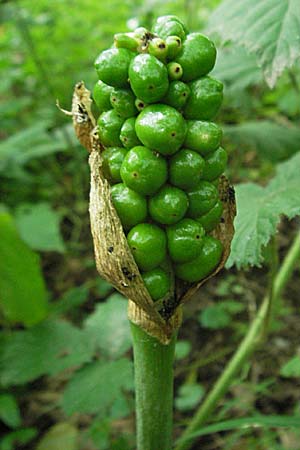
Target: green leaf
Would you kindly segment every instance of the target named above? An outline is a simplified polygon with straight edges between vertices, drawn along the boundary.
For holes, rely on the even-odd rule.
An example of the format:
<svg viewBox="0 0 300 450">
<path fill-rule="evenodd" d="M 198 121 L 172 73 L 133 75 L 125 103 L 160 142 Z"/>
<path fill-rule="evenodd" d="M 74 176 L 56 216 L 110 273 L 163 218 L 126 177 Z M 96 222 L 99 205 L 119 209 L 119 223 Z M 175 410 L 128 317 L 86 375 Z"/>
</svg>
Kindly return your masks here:
<svg viewBox="0 0 300 450">
<path fill-rule="evenodd" d="M 27 326 L 34 325 L 46 317 L 48 310 L 47 293 L 40 266 L 39 258 L 20 238 L 12 218 L 9 214 L 2 211 L 0 214 L 0 306 L 4 315 L 10 322 L 15 323 L 20 322 Z"/>
<path fill-rule="evenodd" d="M 22 238 L 32 249 L 43 251 L 55 251 L 62 252 L 65 250 L 64 243 L 61 236 L 59 227 L 60 217 L 51 207 L 48 203 L 39 203 L 37 204 L 25 204 L 21 205 L 17 208 L 15 218 L 17 227 Z"/>
<path fill-rule="evenodd" d="M 103 416 L 107 415 L 108 408 L 111 408 L 116 399 L 121 395 L 123 390 L 127 390 L 132 388 L 133 377 L 132 370 L 132 362 L 124 358 L 117 361 L 105 363 L 101 361 L 92 363 L 78 371 L 72 378 L 65 389 L 62 401 L 62 407 L 67 416 L 76 413 L 99 413 Z"/>
<path fill-rule="evenodd" d="M 88 317 L 85 322 L 85 329 L 91 338 L 106 356 L 112 358 L 118 358 L 131 348 L 132 343 L 131 338 L 129 323 L 127 315 L 127 302 L 125 298 L 119 294 L 112 294 L 106 301 L 97 305 L 95 312 Z"/>
<path fill-rule="evenodd" d="M 245 304 L 240 301 L 230 300 L 225 300 L 221 302 L 218 302 L 218 305 L 230 314 L 233 315 L 237 314 L 245 310 Z"/>
<path fill-rule="evenodd" d="M 117 397 L 111 407 L 110 414 L 110 418 L 113 420 L 119 419 L 123 418 L 127 416 L 133 411 L 134 407 L 133 401 L 131 405 L 127 398 L 123 395 L 121 393 L 121 395 Z"/>
<path fill-rule="evenodd" d="M 73 309 L 77 308 L 87 301 L 89 293 L 88 287 L 84 285 L 77 287 L 68 290 L 63 296 L 63 297 L 54 303 L 51 304 L 51 308 L 50 312 L 55 315 L 62 315 Z"/>
<path fill-rule="evenodd" d="M 49 429 L 39 442 L 35 450 L 56 450 L 60 449 L 67 450 L 77 450 L 79 447 L 79 433 L 77 429 L 73 424 L 67 423 L 58 423 Z"/>
<path fill-rule="evenodd" d="M 53 375 L 68 368 L 75 368 L 86 362 L 91 360 L 93 353 L 93 346 L 88 336 L 81 330 L 64 321 L 52 321 L 48 320 L 26 331 L 16 331 L 11 334 L 4 336 L 0 352 L 0 382 L 5 386 L 23 384 L 46 374 Z"/>
<path fill-rule="evenodd" d="M 272 162 L 277 162 L 288 158 L 300 150 L 300 128 L 292 125 L 285 126 L 269 121 L 250 121 L 236 125 L 227 125 L 224 129 L 224 135 L 239 147 L 249 150 L 249 147 L 256 150 L 258 154 Z"/>
<path fill-rule="evenodd" d="M 298 428 L 300 421 L 300 416 L 294 415 L 296 416 L 261 416 L 247 417 L 239 419 L 230 420 L 221 422 L 203 427 L 199 430 L 185 437 L 185 439 L 178 439 L 176 443 L 183 442 L 191 438 L 206 435 L 217 433 L 219 432 L 237 430 L 249 428 L 256 428 L 260 427 L 265 428 Z"/>
<path fill-rule="evenodd" d="M 183 385 L 179 388 L 178 395 L 175 400 L 175 405 L 178 410 L 183 411 L 189 410 L 194 408 L 198 404 L 202 398 L 204 394 L 204 389 L 201 385 L 194 383 L 188 383 Z"/>
<path fill-rule="evenodd" d="M 266 0 L 262 1 L 244 0 L 224 0 L 211 16 L 208 27 L 210 31 L 215 31 L 220 35 L 224 42 L 230 40 L 239 45 L 245 46 L 248 50 L 256 55 L 258 63 L 262 68 L 267 82 L 271 88 L 274 87 L 278 78 L 284 69 L 292 67 L 295 62 L 299 57 L 300 51 L 300 36 L 299 32 L 300 24 L 300 4 L 299 0 Z"/>
<path fill-rule="evenodd" d="M 262 248 L 268 244 L 271 236 L 275 234 L 281 215 L 285 215 L 290 219 L 300 214 L 300 201 L 299 197 L 300 187 L 299 166 L 300 168 L 300 153 L 278 166 L 276 175 L 265 188 L 252 183 L 241 184 L 236 186 L 237 210 L 237 216 L 234 223 L 235 227 L 235 233 L 231 248 L 231 253 L 228 261 L 225 267 L 230 267 L 235 264 L 238 268 L 249 266 L 260 266 L 263 260 L 262 253 Z"/>
<path fill-rule="evenodd" d="M 22 446 L 27 444 L 35 438 L 38 433 L 38 431 L 34 428 L 22 428 L 24 429 L 19 429 L 5 435 L 1 441 L 0 446 L 0 450 L 15 450 L 18 448 L 20 448 L 19 445 L 23 445 Z"/>
<path fill-rule="evenodd" d="M 105 280 L 99 277 L 98 276 L 96 280 L 96 284 L 95 288 L 97 296 L 101 299 L 107 297 L 107 295 L 113 291 L 113 286 Z"/>
<path fill-rule="evenodd" d="M 89 428 L 88 433 L 92 440 L 98 450 L 108 450 L 110 447 L 110 439 L 111 425 L 111 421 L 106 418 L 102 420 L 100 420 L 97 416 L 96 418 L 92 423 Z"/>
<path fill-rule="evenodd" d="M 6 176 L 14 173 L 17 167 L 21 167 L 34 158 L 41 158 L 65 149 L 66 145 L 61 137 L 60 139 L 53 134 L 47 132 L 48 122 L 40 121 L 27 128 L 16 133 L 2 142 L 0 145 L 0 171 Z"/>
<path fill-rule="evenodd" d="M 205 308 L 201 313 L 199 317 L 199 321 L 204 328 L 213 329 L 219 329 L 227 327 L 231 323 L 232 319 L 230 314 L 224 309 L 218 305 L 214 305 Z"/>
<path fill-rule="evenodd" d="M 300 378 L 300 357 L 297 355 L 293 357 L 282 366 L 280 371 L 280 375 L 287 378 Z"/>
<path fill-rule="evenodd" d="M 14 397 L 10 394 L 0 394 L 0 419 L 8 426 L 12 428 L 16 428 L 20 426 L 21 424 L 21 418 L 19 408 L 17 403 Z"/>
<path fill-rule="evenodd" d="M 176 342 L 175 351 L 175 359 L 179 360 L 187 357 L 191 350 L 191 345 L 190 341 L 186 340 L 181 340 Z"/>
<path fill-rule="evenodd" d="M 278 98 L 277 103 L 278 109 L 285 115 L 293 117 L 299 115 L 300 111 L 300 105 L 299 96 L 295 90 L 290 89 L 290 85 L 287 91 Z"/>
<path fill-rule="evenodd" d="M 219 79 L 233 90 L 242 90 L 252 85 L 256 85 L 261 83 L 263 79 L 261 70 L 258 66 L 254 55 L 246 51 L 245 48 L 232 45 L 218 49 L 218 54 L 215 68 L 211 75 Z"/>
</svg>

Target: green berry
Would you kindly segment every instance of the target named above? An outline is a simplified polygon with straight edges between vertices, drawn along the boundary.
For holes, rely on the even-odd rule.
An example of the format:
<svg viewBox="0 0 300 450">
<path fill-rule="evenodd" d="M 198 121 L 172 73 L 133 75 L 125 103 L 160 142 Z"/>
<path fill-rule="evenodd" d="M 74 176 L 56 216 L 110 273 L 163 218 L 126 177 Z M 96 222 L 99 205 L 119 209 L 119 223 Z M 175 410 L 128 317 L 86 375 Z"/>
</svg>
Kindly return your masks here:
<svg viewBox="0 0 300 450">
<path fill-rule="evenodd" d="M 122 144 L 119 138 L 121 128 L 124 122 L 124 118 L 120 117 L 115 110 L 111 110 L 102 113 L 98 118 L 99 134 L 99 138 L 101 143 L 106 147 L 121 147 Z"/>
<path fill-rule="evenodd" d="M 170 282 L 170 277 L 168 273 L 164 270 L 160 268 L 157 268 L 143 273 L 142 275 L 145 285 L 151 297 L 154 301 L 158 300 L 164 297 L 169 292 L 171 283 Z"/>
<path fill-rule="evenodd" d="M 218 199 L 218 190 L 213 184 L 206 181 L 201 180 L 196 187 L 188 191 L 187 193 L 189 201 L 189 207 L 187 213 L 188 217 L 197 218 L 202 215 L 208 212 L 216 203 Z"/>
<path fill-rule="evenodd" d="M 187 100 L 190 93 L 190 89 L 189 86 L 181 81 L 173 81 L 169 84 L 169 88 L 167 93 L 162 102 L 178 110 L 182 110 Z"/>
<path fill-rule="evenodd" d="M 141 144 L 136 134 L 135 127 L 135 123 L 136 119 L 135 117 L 131 117 L 126 120 L 122 126 L 120 134 L 120 139 L 123 145 L 126 149 L 130 149 Z"/>
<path fill-rule="evenodd" d="M 112 48 L 102 52 L 98 57 L 95 62 L 95 67 L 98 74 L 99 79 L 105 83 L 111 86 L 118 87 L 126 87 L 128 83 L 128 70 L 130 62 L 135 54 L 131 51 L 127 49 L 123 48 Z"/>
<path fill-rule="evenodd" d="M 174 36 L 174 35 L 178 36 L 182 40 L 184 40 L 186 36 L 186 29 L 184 25 L 178 17 L 169 15 L 170 16 L 162 16 L 157 19 L 152 28 L 154 33 L 165 39 L 169 36 Z"/>
<path fill-rule="evenodd" d="M 195 150 L 203 156 L 205 156 L 215 149 L 219 147 L 222 137 L 222 131 L 220 127 L 214 123 L 210 122 L 198 121 L 194 120 L 186 121 L 187 125 L 187 130 L 184 145 L 189 148 Z"/>
<path fill-rule="evenodd" d="M 180 23 L 183 28 L 186 34 L 190 32 L 188 30 L 187 28 L 184 23 L 185 22 L 182 22 L 178 16 L 174 15 L 163 15 L 165 16 L 161 16 L 156 19 L 152 27 L 153 30 L 157 28 L 155 27 L 159 27 L 163 28 L 166 23 L 170 21 L 174 21 Z M 159 34 L 158 31 L 157 34 Z"/>
<path fill-rule="evenodd" d="M 147 216 L 147 202 L 145 198 L 122 183 L 120 183 L 111 187 L 111 191 L 112 201 L 120 219 L 125 230 L 129 230 L 136 225 L 145 221 Z"/>
<path fill-rule="evenodd" d="M 183 218 L 187 210 L 188 206 L 188 198 L 186 194 L 182 190 L 178 188 L 173 186 L 165 185 L 152 197 L 149 200 L 149 212 L 152 219 L 160 223 L 165 225 L 169 225 L 173 224 L 177 222 Z"/>
<path fill-rule="evenodd" d="M 136 52 L 139 45 L 139 41 L 134 34 L 135 33 L 118 33 L 114 35 L 114 43 L 115 47 L 120 48 L 124 48 Z"/>
<path fill-rule="evenodd" d="M 157 151 L 164 155 L 170 155 L 176 152 L 181 146 L 184 140 L 186 131 L 186 124 L 181 114 L 176 109 L 164 104 L 157 104 L 153 105 L 150 105 L 143 110 L 136 119 L 136 132 L 138 137 L 144 145 Z"/>
<path fill-rule="evenodd" d="M 110 101 L 112 106 L 115 110 L 121 117 L 128 118 L 133 116 L 137 114 L 138 112 L 135 105 L 135 97 L 130 89 L 114 89 L 110 96 Z"/>
<path fill-rule="evenodd" d="M 93 91 L 93 98 L 97 106 L 101 112 L 110 110 L 111 108 L 110 97 L 112 90 L 113 92 L 113 87 L 109 86 L 101 81 L 100 79 L 95 85 Z"/>
<path fill-rule="evenodd" d="M 168 249 L 171 258 L 174 262 L 181 263 L 189 261 L 196 258 L 199 254 L 203 245 L 203 239 L 205 232 L 201 224 L 194 220 L 186 218 L 173 225 L 167 227 L 166 231 L 167 235 Z"/>
<path fill-rule="evenodd" d="M 154 224 L 142 223 L 132 228 L 128 234 L 127 239 L 130 248 L 136 262 L 140 270 L 145 271 L 151 270 L 159 266 L 166 258 L 166 236 L 164 231 Z"/>
<path fill-rule="evenodd" d="M 207 180 L 208 181 L 212 181 L 219 177 L 224 171 L 226 167 L 228 158 L 227 152 L 221 147 L 218 148 L 218 149 L 208 155 L 205 159 L 205 167 L 203 179 Z"/>
<path fill-rule="evenodd" d="M 220 222 L 222 216 L 223 210 L 223 205 L 222 203 L 219 199 L 216 203 L 207 213 L 196 219 L 203 227 L 207 233 L 213 230 Z"/>
<path fill-rule="evenodd" d="M 140 54 L 131 61 L 129 69 L 129 78 L 131 87 L 136 97 L 147 103 L 153 103 L 161 100 L 167 92 L 169 82 L 168 81 L 168 73 L 165 65 L 154 56 L 147 54 Z"/>
<path fill-rule="evenodd" d="M 219 81 L 210 77 L 203 77 L 188 84 L 191 90 L 190 95 L 184 110 L 184 114 L 187 119 L 206 120 L 210 120 L 215 117 L 221 105 L 223 97 L 223 84 Z"/>
<path fill-rule="evenodd" d="M 191 189 L 195 187 L 199 182 L 203 174 L 204 169 L 205 165 L 205 160 L 196 152 L 192 150 L 188 149 L 181 149 L 170 159 L 169 168 L 169 179 L 172 184 L 184 190 Z"/>
<path fill-rule="evenodd" d="M 166 38 L 167 52 L 167 60 L 171 61 L 172 60 L 181 52 L 182 48 L 182 44 L 181 40 L 179 36 L 169 36 Z"/>
<path fill-rule="evenodd" d="M 159 155 L 148 148 L 143 146 L 136 146 L 127 153 L 123 161 L 120 172 L 123 182 L 129 187 L 142 195 L 153 195 L 165 182 L 167 178 L 167 164 L 164 158 Z"/>
<path fill-rule="evenodd" d="M 181 65 L 176 62 L 171 62 L 167 64 L 168 75 L 170 80 L 178 80 L 182 77 L 183 71 Z"/>
<path fill-rule="evenodd" d="M 182 47 L 182 51 L 176 60 L 183 68 L 183 81 L 191 81 L 207 74 L 213 69 L 216 58 L 216 50 L 214 44 L 206 37 L 200 33 L 191 33 L 183 43 Z"/>
<path fill-rule="evenodd" d="M 143 40 L 145 40 L 149 34 L 149 30 L 147 28 L 143 27 L 139 27 L 134 30 L 133 34 L 135 37 L 136 38 Z"/>
<path fill-rule="evenodd" d="M 135 103 L 136 109 L 140 112 L 144 109 L 145 109 L 146 106 L 148 106 L 145 102 L 137 98 L 136 97 Z"/>
<path fill-rule="evenodd" d="M 154 56 L 160 60 L 164 61 L 167 55 L 168 51 L 166 43 L 163 39 L 155 37 L 149 41 L 148 48 L 148 53 Z"/>
<path fill-rule="evenodd" d="M 116 183 L 121 181 L 120 171 L 121 165 L 125 156 L 127 152 L 126 148 L 116 147 L 110 147 L 106 149 L 101 153 L 102 159 L 102 168 L 104 175 L 110 183 Z"/>
<path fill-rule="evenodd" d="M 201 280 L 213 272 L 218 265 L 221 259 L 223 251 L 222 243 L 218 240 L 211 236 L 205 236 L 203 239 L 203 246 L 198 256 L 194 259 L 188 262 L 175 265 L 175 273 L 178 278 L 184 281 L 191 282 L 189 283 L 197 282 Z"/>
</svg>

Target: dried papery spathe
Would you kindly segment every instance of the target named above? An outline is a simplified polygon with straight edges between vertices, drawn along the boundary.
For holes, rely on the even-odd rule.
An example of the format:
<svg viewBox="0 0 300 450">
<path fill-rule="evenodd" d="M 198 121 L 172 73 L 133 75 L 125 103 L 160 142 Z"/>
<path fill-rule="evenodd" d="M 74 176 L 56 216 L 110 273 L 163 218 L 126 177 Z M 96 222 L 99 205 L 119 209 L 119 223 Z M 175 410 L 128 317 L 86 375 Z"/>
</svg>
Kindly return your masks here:
<svg viewBox="0 0 300 450">
<path fill-rule="evenodd" d="M 218 273 L 224 266 L 230 252 L 230 246 L 234 231 L 233 222 L 235 215 L 235 206 L 234 191 L 223 175 L 220 180 L 219 187 L 220 197 L 224 208 L 222 220 L 213 234 L 222 242 L 224 249 L 222 259 L 214 272 L 199 282 L 192 285 L 184 282 L 177 281 L 172 292 L 165 299 L 154 303 L 148 292 L 129 248 L 120 220 L 112 203 L 109 184 L 103 174 L 101 152 L 103 148 L 99 140 L 94 118 L 91 109 L 90 92 L 85 88 L 84 82 L 76 83 L 73 97 L 72 110 L 73 123 L 76 134 L 81 144 L 90 152 L 89 161 L 91 173 L 90 204 L 89 210 L 97 270 L 101 276 L 108 281 L 129 300 L 128 314 L 131 321 L 164 344 L 168 344 L 173 334 L 180 327 L 182 314 L 181 307 L 182 303 L 186 302 L 207 280 Z"/>
</svg>

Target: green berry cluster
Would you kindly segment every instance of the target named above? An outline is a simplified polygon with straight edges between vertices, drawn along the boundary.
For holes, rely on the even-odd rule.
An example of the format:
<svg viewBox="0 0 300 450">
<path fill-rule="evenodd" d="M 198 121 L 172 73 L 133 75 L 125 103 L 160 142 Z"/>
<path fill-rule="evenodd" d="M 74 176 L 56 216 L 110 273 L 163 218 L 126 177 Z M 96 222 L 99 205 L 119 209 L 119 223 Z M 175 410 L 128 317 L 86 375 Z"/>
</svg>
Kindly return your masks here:
<svg viewBox="0 0 300 450">
<path fill-rule="evenodd" d="M 164 16 L 157 19 L 151 31 L 140 27 L 133 32 L 116 34 L 113 47 L 100 53 L 95 64 L 99 79 L 93 90 L 93 98 L 101 112 L 98 120 L 99 138 L 105 149 L 102 154 L 104 175 L 110 181 L 112 200 L 127 235 L 127 241 L 153 301 L 163 298 L 170 290 L 170 263 L 176 278 L 188 282 L 197 282 L 211 273 L 220 261 L 223 249 L 220 241 L 209 234 L 220 222 L 223 210 L 217 188 L 219 176 L 223 173 L 227 162 L 227 153 L 220 145 L 222 134 L 220 127 L 211 121 L 217 113 L 222 102 L 223 90 L 222 83 L 207 75 L 214 67 L 216 56 L 215 45 L 201 33 L 189 33 L 184 24 L 175 16 Z"/>
</svg>

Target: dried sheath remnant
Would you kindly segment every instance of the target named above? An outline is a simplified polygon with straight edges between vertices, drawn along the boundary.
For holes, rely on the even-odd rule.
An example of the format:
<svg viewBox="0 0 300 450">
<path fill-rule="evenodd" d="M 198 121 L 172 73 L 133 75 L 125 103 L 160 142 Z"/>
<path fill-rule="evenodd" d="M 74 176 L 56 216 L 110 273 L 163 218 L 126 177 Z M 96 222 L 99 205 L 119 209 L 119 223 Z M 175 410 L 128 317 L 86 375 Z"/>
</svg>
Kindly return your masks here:
<svg viewBox="0 0 300 450">
<path fill-rule="evenodd" d="M 102 172 L 102 163 L 101 152 L 103 148 L 98 138 L 97 130 L 95 126 L 96 121 L 91 111 L 91 105 L 90 92 L 85 88 L 84 82 L 76 83 L 73 97 L 72 112 L 73 122 L 76 134 L 80 142 L 90 153 L 89 161 L 91 173 L 90 205 L 89 209 L 97 269 L 100 275 L 108 281 L 129 300 L 128 314 L 131 321 L 141 327 L 149 334 L 156 337 L 164 344 L 169 343 L 173 333 L 179 328 L 181 321 L 181 304 L 189 299 L 199 287 L 223 268 L 230 252 L 230 246 L 234 231 L 233 222 L 235 215 L 235 205 L 234 192 L 225 176 L 221 177 L 219 187 L 220 195 L 224 208 L 222 220 L 220 224 L 213 234 L 222 242 L 224 249 L 222 260 L 213 273 L 198 283 L 192 284 L 177 282 L 175 295 L 171 295 L 172 300 L 164 300 L 163 310 L 169 311 L 168 319 L 163 318 L 145 287 L 143 280 L 129 248 L 120 220 L 112 203 L 109 184 Z"/>
</svg>

